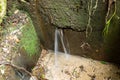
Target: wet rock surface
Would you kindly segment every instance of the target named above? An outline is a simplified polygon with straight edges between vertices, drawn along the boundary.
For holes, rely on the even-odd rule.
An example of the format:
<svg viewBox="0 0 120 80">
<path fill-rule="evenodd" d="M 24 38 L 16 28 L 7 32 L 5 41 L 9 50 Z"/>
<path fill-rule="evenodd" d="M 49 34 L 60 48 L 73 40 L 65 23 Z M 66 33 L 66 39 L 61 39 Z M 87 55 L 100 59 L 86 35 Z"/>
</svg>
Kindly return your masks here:
<svg viewBox="0 0 120 80">
<path fill-rule="evenodd" d="M 92 59 L 88 58 L 78 57 L 79 56 L 67 55 L 69 56 L 66 60 L 65 54 L 60 52 L 58 52 L 57 57 L 57 65 L 55 65 L 55 57 L 54 52 L 50 51 L 46 52 L 48 53 L 44 53 L 45 55 L 42 59 L 41 65 L 44 65 L 45 71 L 45 77 L 49 80 L 118 80 L 120 79 L 120 75 L 118 73 L 120 72 L 120 68 L 119 67 L 109 63 L 101 61 L 96 61 Z"/>
</svg>

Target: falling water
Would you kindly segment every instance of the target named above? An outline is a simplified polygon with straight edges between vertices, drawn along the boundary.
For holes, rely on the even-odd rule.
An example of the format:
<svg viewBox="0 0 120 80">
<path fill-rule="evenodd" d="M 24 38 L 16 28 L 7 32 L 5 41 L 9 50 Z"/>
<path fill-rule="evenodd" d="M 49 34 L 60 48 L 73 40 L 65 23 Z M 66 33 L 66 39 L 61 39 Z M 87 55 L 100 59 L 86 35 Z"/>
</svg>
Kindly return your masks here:
<svg viewBox="0 0 120 80">
<path fill-rule="evenodd" d="M 56 27 L 55 32 L 55 44 L 54 48 L 55 54 L 55 67 L 57 64 L 57 59 L 58 47 L 58 29 Z"/>
<path fill-rule="evenodd" d="M 59 51 L 58 50 L 59 46 L 58 42 L 59 36 L 63 47 L 64 52 L 66 56 L 66 59 L 68 59 L 68 55 L 70 52 L 69 45 L 67 39 L 65 39 L 63 32 L 63 30 L 61 29 L 56 28 L 55 31 L 55 44 L 54 48 L 55 54 L 55 65 L 59 64 L 57 62 L 57 55 Z"/>
<path fill-rule="evenodd" d="M 63 32 L 62 28 L 60 31 L 59 29 L 59 33 L 62 45 L 65 53 L 66 59 L 68 59 L 68 54 L 70 53 L 68 41 L 65 41 L 67 40 L 63 38 L 65 38 Z M 65 46 L 65 44 L 66 44 L 66 45 Z"/>
</svg>

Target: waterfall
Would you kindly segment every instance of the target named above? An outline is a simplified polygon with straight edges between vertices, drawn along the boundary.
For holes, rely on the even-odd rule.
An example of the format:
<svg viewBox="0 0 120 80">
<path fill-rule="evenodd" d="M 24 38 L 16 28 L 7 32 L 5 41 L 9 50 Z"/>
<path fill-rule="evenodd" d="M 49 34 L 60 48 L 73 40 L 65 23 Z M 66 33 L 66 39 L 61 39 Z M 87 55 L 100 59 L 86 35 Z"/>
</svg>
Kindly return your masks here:
<svg viewBox="0 0 120 80">
<path fill-rule="evenodd" d="M 57 27 L 55 30 L 55 39 L 54 43 L 55 41 L 54 46 L 55 59 L 55 67 L 57 64 L 57 60 L 58 48 L 58 34 L 59 36 L 58 32 L 59 34 Z"/>
<path fill-rule="evenodd" d="M 66 59 L 68 59 L 68 55 L 70 52 L 69 45 L 67 39 L 63 39 L 65 38 L 63 32 L 62 28 L 60 31 L 59 29 L 59 34 L 63 48 L 65 53 Z M 65 46 L 65 44 L 66 44 L 66 45 Z"/>
<path fill-rule="evenodd" d="M 58 39 L 60 38 L 60 40 L 62 44 L 63 49 L 67 60 L 68 58 L 68 54 L 70 54 L 70 51 L 69 44 L 63 33 L 63 30 L 61 29 L 56 28 L 55 31 L 55 38 L 54 45 L 55 59 L 55 65 L 59 64 L 57 62 L 57 55 L 59 51 L 58 49 L 59 49 Z"/>
</svg>

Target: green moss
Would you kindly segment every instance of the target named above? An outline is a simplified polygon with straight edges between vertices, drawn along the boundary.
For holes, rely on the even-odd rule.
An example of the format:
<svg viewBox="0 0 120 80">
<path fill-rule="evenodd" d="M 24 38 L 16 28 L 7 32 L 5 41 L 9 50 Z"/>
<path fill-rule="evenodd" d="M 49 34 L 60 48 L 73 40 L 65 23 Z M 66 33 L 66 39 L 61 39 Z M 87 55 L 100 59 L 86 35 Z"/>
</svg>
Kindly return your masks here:
<svg viewBox="0 0 120 80">
<path fill-rule="evenodd" d="M 36 32 L 35 31 L 34 27 L 30 19 L 30 22 L 25 25 L 24 26 L 22 31 L 22 35 L 23 33 L 21 40 L 20 41 L 20 45 L 23 49 L 24 47 L 25 52 L 29 54 L 28 55 L 32 56 L 33 55 L 39 53 L 39 43 Z"/>
<path fill-rule="evenodd" d="M 107 64 L 107 62 L 103 61 L 100 62 L 103 64 Z"/>
</svg>

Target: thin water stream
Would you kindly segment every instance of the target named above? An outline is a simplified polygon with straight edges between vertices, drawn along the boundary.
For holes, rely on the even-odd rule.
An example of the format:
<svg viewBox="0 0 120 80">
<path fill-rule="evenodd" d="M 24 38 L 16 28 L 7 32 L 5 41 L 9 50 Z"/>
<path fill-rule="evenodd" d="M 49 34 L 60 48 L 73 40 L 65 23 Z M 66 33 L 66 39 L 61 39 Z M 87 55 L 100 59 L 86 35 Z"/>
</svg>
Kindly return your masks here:
<svg viewBox="0 0 120 80">
<path fill-rule="evenodd" d="M 59 51 L 59 38 L 62 44 L 63 49 L 65 54 L 66 59 L 68 59 L 68 54 L 70 54 L 70 50 L 68 42 L 63 33 L 63 30 L 61 29 L 56 28 L 55 31 L 55 39 L 54 43 L 55 41 L 54 45 L 55 59 L 55 66 L 59 65 L 58 64 L 57 55 Z"/>
<path fill-rule="evenodd" d="M 57 64 L 57 60 L 58 48 L 58 32 L 59 34 L 57 27 L 55 30 L 55 39 L 54 43 L 55 41 L 54 46 L 55 58 L 55 67 Z"/>
<path fill-rule="evenodd" d="M 61 28 L 59 31 L 59 34 L 61 41 L 64 51 L 66 58 L 67 60 L 68 58 L 68 54 L 70 54 L 69 44 L 68 43 L 67 39 L 65 39 L 63 32 L 63 30 Z"/>
</svg>

